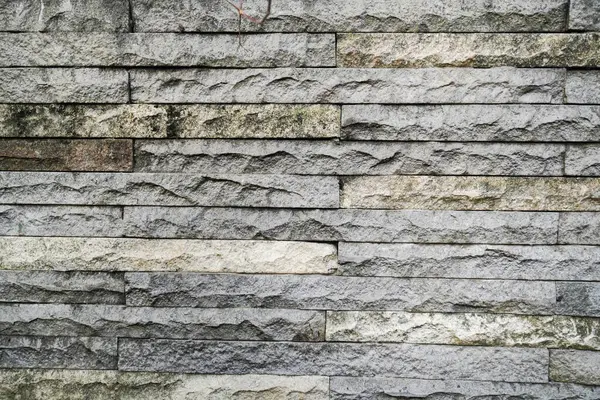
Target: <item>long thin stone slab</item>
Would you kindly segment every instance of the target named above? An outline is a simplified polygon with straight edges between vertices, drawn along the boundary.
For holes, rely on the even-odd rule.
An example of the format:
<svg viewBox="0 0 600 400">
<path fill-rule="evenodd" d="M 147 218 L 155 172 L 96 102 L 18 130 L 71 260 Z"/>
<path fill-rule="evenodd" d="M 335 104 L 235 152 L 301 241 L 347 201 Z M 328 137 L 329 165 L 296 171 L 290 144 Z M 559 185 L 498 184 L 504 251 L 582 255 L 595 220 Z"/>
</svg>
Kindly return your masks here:
<svg viewBox="0 0 600 400">
<path fill-rule="evenodd" d="M 345 105 L 342 109 L 342 138 L 347 140 L 426 141 L 499 141 L 522 142 L 584 142 L 597 140 L 600 127 L 600 107 L 594 106 L 548 105 L 430 105 L 426 106 L 368 105 Z"/>
<path fill-rule="evenodd" d="M 118 237 L 123 235 L 123 229 L 122 210 L 118 207 L 84 207 L 62 206 L 10 206 L 0 206 L 0 236 L 101 236 Z"/>
<path fill-rule="evenodd" d="M 478 69 L 452 68 L 412 69 L 374 69 L 310 68 L 304 69 L 276 68 L 272 69 L 236 69 L 232 70 L 216 69 L 154 70 L 139 69 L 131 71 L 131 97 L 133 102 L 142 103 L 368 103 L 412 104 L 471 103 L 562 103 L 565 71 L 561 69 L 528 69 L 506 68 Z"/>
<path fill-rule="evenodd" d="M 600 72 L 596 70 L 583 71 L 573 70 L 567 73 L 565 92 L 565 102 L 575 104 L 600 104 Z"/>
<path fill-rule="evenodd" d="M 113 274 L 102 272 L 68 272 L 46 271 L 8 271 L 0 270 L 0 302 L 17 303 L 63 303 L 94 304 L 124 304 L 124 285 L 123 274 Z"/>
<path fill-rule="evenodd" d="M 412 279 L 285 275 L 280 276 L 258 275 L 220 275 L 161 273 L 126 273 L 126 302 L 130 306 L 222 308 L 248 307 L 271 308 L 291 308 L 325 310 L 398 310 L 418 312 L 457 312 L 484 311 L 498 313 L 523 313 L 541 314 L 553 313 L 556 301 L 554 282 L 541 282 L 485 280 Z"/>
<path fill-rule="evenodd" d="M 416 33 L 372 33 L 366 34 L 342 33 L 337 35 L 337 67 L 366 68 L 416 68 L 439 67 L 471 67 L 484 68 L 510 66 L 523 68 L 542 67 L 595 67 L 600 65 L 600 34 L 567 34 L 463 33 L 459 34 L 443 33 L 428 34 Z"/>
<path fill-rule="evenodd" d="M 550 366 L 549 371 L 550 377 L 553 381 L 564 382 L 570 382 L 591 385 L 600 385 L 600 374 L 599 370 L 600 362 L 600 352 L 590 351 L 562 350 L 551 350 L 550 355 Z"/>
<path fill-rule="evenodd" d="M 578 349 L 600 350 L 600 319 L 553 316 L 544 317 L 536 316 L 499 315 L 478 313 L 468 314 L 444 314 L 393 312 L 368 312 L 360 311 L 344 312 L 334 311 L 327 314 L 327 341 L 352 342 L 399 342 L 404 343 L 515 347 L 573 348 Z"/>
<path fill-rule="evenodd" d="M 339 204 L 339 185 L 337 177 L 286 176 L 276 175 L 226 175 L 148 174 L 48 173 L 7 172 L 0 175 L 0 204 L 136 205 L 191 206 L 217 206 L 304 208 L 336 208 Z"/>
<path fill-rule="evenodd" d="M 129 98 L 128 87 L 128 74 L 126 70 L 91 68 L 0 68 L 0 103 L 127 103 Z"/>
<path fill-rule="evenodd" d="M 330 377 L 330 400 L 362 400 L 382 398 L 412 398 L 426 400 L 439 400 L 444 398 L 451 399 L 477 400 L 484 398 L 542 400 L 597 400 L 600 395 L 600 388 L 568 384 L 549 383 L 537 384 L 521 383 L 487 382 L 447 380 L 388 378 Z"/>
<path fill-rule="evenodd" d="M 566 244 L 600 245 L 600 213 L 586 212 L 580 212 L 576 213 L 560 213 L 558 239 L 559 243 Z"/>
<path fill-rule="evenodd" d="M 403 376 L 411 378 L 497 380 L 502 381 L 547 382 L 548 352 L 544 349 L 520 349 L 477 347 L 439 346 L 424 346 L 405 344 L 356 344 L 326 343 L 222 342 L 179 340 L 125 339 L 120 342 L 119 370 L 128 371 L 154 371 L 245 374 L 249 373 L 295 375 L 374 376 Z"/>
<path fill-rule="evenodd" d="M 557 282 L 556 286 L 557 298 L 557 312 L 562 314 L 571 315 L 591 316 L 600 317 L 600 283 L 594 282 Z"/>
<path fill-rule="evenodd" d="M 340 242 L 339 247 L 339 267 L 336 273 L 349 276 L 384 276 L 410 278 L 415 277 L 482 279 L 536 280 L 542 277 L 546 280 L 588 280 L 595 281 L 600 280 L 600 246 L 507 246 L 485 245 L 440 245 L 351 243 Z"/>
<path fill-rule="evenodd" d="M 341 178 L 341 208 L 380 209 L 460 210 L 474 210 L 559 211 L 600 211 L 600 178 L 537 178 L 500 177 L 414 176 L 358 176 Z"/>
<path fill-rule="evenodd" d="M 600 145 L 594 144 L 583 144 L 581 145 L 572 145 L 567 147 L 565 158 L 565 174 L 572 176 L 600 176 Z M 597 137 L 594 141 L 598 141 Z"/>
<path fill-rule="evenodd" d="M 465 32 L 482 31 L 564 31 L 566 24 L 567 0 L 506 0 L 498 3 L 479 0 L 447 0 L 443 1 L 419 0 L 399 0 L 392 2 L 384 0 L 373 0 L 367 3 L 360 0 L 334 0 L 323 2 L 316 2 L 309 0 L 289 0 L 284 2 L 273 2 L 270 14 L 263 25 L 249 22 L 244 19 L 240 29 L 244 31 L 305 31 L 324 32 L 377 31 L 382 32 L 447 31 Z M 168 4 L 160 0 L 134 0 L 132 4 L 136 31 L 171 32 L 187 31 L 214 32 L 235 32 L 239 30 L 237 12 L 228 4 L 215 0 L 189 0 Z M 266 14 L 266 2 L 250 2 L 244 6 L 245 13 L 259 19 Z"/>
<path fill-rule="evenodd" d="M 112 238 L 11 237 L 0 237 L 0 268 L 8 270 L 102 271 L 190 271 L 212 273 L 259 273 L 282 274 L 329 274 L 337 268 L 337 249 L 333 244 L 304 242 L 262 241 L 179 240 Z"/>
<path fill-rule="evenodd" d="M 569 28 L 575 30 L 579 30 L 600 31 L 600 4 L 595 0 L 570 0 L 569 21 Z"/>
<path fill-rule="evenodd" d="M 133 166 L 133 144 L 131 140 L 119 139 L 92 139 L 88 140 L 78 139 L 39 140 L 35 139 L 0 139 L 0 170 L 33 171 L 130 171 Z"/>
<path fill-rule="evenodd" d="M 0 53 L 4 55 L 0 61 L 0 67 L 21 67 L 25 66 L 48 67 L 87 67 L 102 66 L 121 67 L 182 66 L 242 68 L 247 67 L 327 67 L 336 65 L 335 44 L 335 34 L 264 34 L 239 36 L 234 34 L 220 35 L 129 33 L 116 34 L 102 33 L 63 32 L 59 33 L 0 33 Z"/>
<path fill-rule="evenodd" d="M 166 374 L 132 372 L 83 370 L 79 371 L 67 370 L 0 370 L 0 396 L 4 395 L 8 398 L 17 398 L 23 393 L 27 393 L 27 400 L 70 400 L 95 398 L 105 400 L 137 400 L 147 398 L 158 400 L 208 399 L 215 400 L 254 400 L 279 399 L 328 400 L 329 382 L 328 377 L 308 376 L 240 375 L 220 375 Z"/>
<path fill-rule="evenodd" d="M 117 368 L 117 338 L 81 337 L 42 337 L 20 336 L 0 336 L 0 352 L 2 356 L 0 360 L 0 368 L 50 368 L 73 369 L 96 369 L 101 370 Z"/>
<path fill-rule="evenodd" d="M 46 0 L 42 1 L 34 0 L 12 0 L 0 3 L 0 31 L 24 32 L 29 31 L 66 31 L 89 32 L 129 32 L 129 6 L 127 0 L 92 0 L 78 1 Z"/>
<path fill-rule="evenodd" d="M 242 309 L 147 308 L 103 305 L 90 305 L 19 304 L 17 305 L 0 305 L 0 335 L 90 336 L 148 338 L 157 337 L 166 338 L 223 340 L 245 340 L 316 341 L 323 341 L 325 336 L 325 316 L 323 312 L 295 310 Z"/>
<path fill-rule="evenodd" d="M 355 142 L 268 140 L 178 140 L 160 141 L 140 140 L 135 143 L 136 172 L 183 172 L 227 174 L 373 175 L 415 174 L 420 175 L 472 175 L 563 176 L 563 161 L 565 146 L 561 144 L 489 143 L 397 142 L 393 143 L 379 142 Z"/>
<path fill-rule="evenodd" d="M 164 238 L 244 239 L 317 241 L 384 242 L 466 243 L 527 244 L 556 244 L 558 213 L 512 212 L 490 212 L 370 210 L 278 210 L 266 209 L 126 207 L 124 213 L 126 236 Z"/>
</svg>

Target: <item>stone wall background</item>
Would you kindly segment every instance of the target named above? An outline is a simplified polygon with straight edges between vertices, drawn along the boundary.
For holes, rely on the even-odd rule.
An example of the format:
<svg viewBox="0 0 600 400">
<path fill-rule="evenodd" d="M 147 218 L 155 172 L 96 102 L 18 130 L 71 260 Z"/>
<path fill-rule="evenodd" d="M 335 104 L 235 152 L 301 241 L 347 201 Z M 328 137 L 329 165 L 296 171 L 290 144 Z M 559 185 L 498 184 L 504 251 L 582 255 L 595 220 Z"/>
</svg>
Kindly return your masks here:
<svg viewBox="0 0 600 400">
<path fill-rule="evenodd" d="M 243 19 L 239 37 L 236 10 L 222 0 L 0 0 L 0 329 L 0 400 L 208 399 L 436 399 L 600 399 L 600 69 L 600 2 L 593 0 L 273 0 L 271 14 L 262 26 Z M 247 0 L 243 10 L 257 18 L 265 12 L 266 0 Z"/>
</svg>

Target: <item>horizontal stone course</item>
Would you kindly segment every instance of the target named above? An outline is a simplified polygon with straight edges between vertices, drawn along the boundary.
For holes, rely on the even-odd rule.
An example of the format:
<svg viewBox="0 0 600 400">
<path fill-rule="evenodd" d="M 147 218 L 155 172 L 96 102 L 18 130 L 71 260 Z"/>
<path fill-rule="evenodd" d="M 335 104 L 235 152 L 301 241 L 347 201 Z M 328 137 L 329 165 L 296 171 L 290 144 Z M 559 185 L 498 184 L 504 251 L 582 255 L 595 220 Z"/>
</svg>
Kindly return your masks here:
<svg viewBox="0 0 600 400">
<path fill-rule="evenodd" d="M 565 93 L 565 102 L 575 104 L 600 104 L 600 72 L 596 70 L 592 70 L 582 71 L 574 70 L 572 71 L 568 71 L 566 80 Z"/>
<path fill-rule="evenodd" d="M 337 253 L 335 245 L 322 243 L 267 241 L 174 240 L 166 239 L 90 238 L 31 237 L 0 237 L 0 268 L 7 270 L 103 271 L 189 271 L 217 273 L 325 274 L 333 272 L 337 267 Z"/>
<path fill-rule="evenodd" d="M 600 30 L 600 5 L 594 0 L 570 0 L 569 21 L 569 28 L 576 30 L 583 30 L 596 31 Z"/>
<path fill-rule="evenodd" d="M 402 310 L 417 312 L 454 312 L 483 311 L 501 313 L 552 313 L 556 302 L 554 282 L 540 282 L 485 280 L 407 279 L 285 275 L 276 277 L 261 275 L 221 275 L 154 273 L 126 273 L 126 302 L 131 306 L 225 308 L 246 307 L 315 309 L 320 310 Z"/>
<path fill-rule="evenodd" d="M 570 382 L 591 385 L 600 385 L 600 374 L 597 367 L 600 363 L 600 353 L 591 351 L 561 350 L 551 350 L 550 355 L 550 363 L 549 374 L 551 380 L 561 382 Z"/>
<path fill-rule="evenodd" d="M 212 69 L 159 70 L 137 69 L 131 71 L 131 100 L 137 103 L 361 103 L 435 104 L 449 103 L 561 103 L 563 99 L 565 71 L 561 69 L 528 69 L 506 68 L 478 69 L 452 68 L 412 69 L 276 68 L 272 69 L 240 69 L 234 70 Z"/>
<path fill-rule="evenodd" d="M 559 243 L 566 244 L 600 245 L 600 213 L 586 212 L 581 212 L 577 213 L 560 213 L 558 239 Z"/>
<path fill-rule="evenodd" d="M 594 144 L 583 144 L 581 145 L 572 145 L 567 147 L 565 158 L 565 174 L 572 176 L 600 176 L 600 145 Z"/>
<path fill-rule="evenodd" d="M 558 312 L 562 314 L 600 317 L 600 283 L 594 282 L 557 282 L 556 286 L 557 296 L 557 306 Z"/>
</svg>

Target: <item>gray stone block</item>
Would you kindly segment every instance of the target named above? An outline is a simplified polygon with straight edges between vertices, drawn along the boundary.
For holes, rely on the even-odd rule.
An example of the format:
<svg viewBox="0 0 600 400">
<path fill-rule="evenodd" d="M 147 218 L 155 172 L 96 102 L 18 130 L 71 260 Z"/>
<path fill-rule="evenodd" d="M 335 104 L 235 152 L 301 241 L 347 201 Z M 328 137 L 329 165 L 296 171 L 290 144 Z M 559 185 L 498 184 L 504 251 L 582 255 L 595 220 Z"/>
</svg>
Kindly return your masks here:
<svg viewBox="0 0 600 400">
<path fill-rule="evenodd" d="M 256 275 L 220 275 L 157 273 L 126 273 L 126 302 L 131 306 L 225 308 L 247 307 L 352 310 L 401 310 L 417 312 L 466 312 L 471 311 L 503 313 L 552 313 L 556 302 L 554 282 L 539 282 L 488 280 L 405 279 L 326 276 L 306 276 L 288 275 L 278 276 Z"/>
<path fill-rule="evenodd" d="M 596 70 L 581 71 L 573 70 L 567 73 L 565 92 L 565 103 L 582 104 L 600 104 L 600 72 Z"/>
<path fill-rule="evenodd" d="M 600 145 L 594 144 L 583 144 L 581 145 L 571 145 L 567 147 L 565 158 L 565 174 L 573 176 L 600 176 Z M 589 141 L 595 141 L 596 139 Z"/>
<path fill-rule="evenodd" d="M 576 213 L 560 213 L 558 239 L 559 243 L 566 244 L 583 244 L 596 245 L 600 244 L 600 213 L 586 212 L 580 212 Z"/>
<path fill-rule="evenodd" d="M 600 385 L 600 352 L 588 351 L 564 350 L 550 350 L 550 367 L 549 371 L 550 377 L 553 381 L 564 382 L 571 382 L 589 385 Z"/>
<path fill-rule="evenodd" d="M 556 282 L 557 302 L 557 313 L 569 315 L 576 315 L 600 317 L 600 284 L 595 282 Z"/>
<path fill-rule="evenodd" d="M 569 21 L 569 29 L 580 30 L 596 31 L 600 30 L 600 4 L 595 0 L 570 0 Z"/>
<path fill-rule="evenodd" d="M 478 69 L 458 68 L 402 69 L 286 68 L 270 69 L 208 69 L 156 70 L 140 69 L 131 71 L 131 96 L 133 101 L 139 103 L 391 103 L 405 104 L 450 103 L 562 103 L 565 77 L 565 71 L 560 69 L 528 69 L 506 68 Z"/>
<path fill-rule="evenodd" d="M 331 343 L 217 342 L 206 341 L 145 339 L 125 339 L 120 342 L 119 370 L 128 371 L 163 371 L 205 373 L 310 375 L 359 376 L 404 376 L 410 378 L 491 380 L 529 382 L 547 382 L 548 352 L 544 349 L 515 349 L 482 347 L 426 346 L 403 344 L 353 344 Z"/>
</svg>

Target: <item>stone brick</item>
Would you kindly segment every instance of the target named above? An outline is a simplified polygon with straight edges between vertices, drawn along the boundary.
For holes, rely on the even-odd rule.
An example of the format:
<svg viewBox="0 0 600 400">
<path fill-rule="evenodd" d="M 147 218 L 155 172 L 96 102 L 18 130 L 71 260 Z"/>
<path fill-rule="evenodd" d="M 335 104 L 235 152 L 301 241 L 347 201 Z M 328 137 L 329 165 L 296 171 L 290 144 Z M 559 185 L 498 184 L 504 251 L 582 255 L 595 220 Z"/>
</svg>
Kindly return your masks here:
<svg viewBox="0 0 600 400">
<path fill-rule="evenodd" d="M 581 145 L 572 145 L 567 147 L 565 158 L 565 174 L 573 176 L 600 176 L 600 145 L 594 144 L 583 144 Z"/>
<path fill-rule="evenodd" d="M 59 171 L 130 171 L 133 166 L 133 141 L 122 139 L 93 139 L 89 140 L 77 139 L 72 140 L 66 139 L 51 140 L 47 139 L 0 139 L 0 170 Z"/>
<path fill-rule="evenodd" d="M 119 370 L 128 371 L 159 371 L 205 373 L 310 375 L 359 376 L 404 376 L 408 378 L 496 380 L 502 381 L 547 382 L 548 354 L 546 349 L 516 349 L 483 347 L 427 346 L 404 344 L 356 344 L 334 343 L 229 342 L 147 339 L 125 339 L 120 342 Z"/>
<path fill-rule="evenodd" d="M 168 240 L 155 239 L 97 238 L 22 237 L 0 237 L 0 268 L 11 270 L 104 271 L 190 271 L 216 273 L 260 273 L 283 274 L 329 274 L 337 268 L 337 254 L 335 245 L 320 243 L 270 241 Z"/>
<path fill-rule="evenodd" d="M 477 69 L 454 68 L 406 69 L 278 68 L 274 69 L 209 69 L 155 70 L 139 69 L 131 71 L 131 94 L 133 102 L 144 103 L 392 103 L 404 104 L 411 103 L 562 103 L 565 77 L 565 71 L 558 69 L 529 69 L 507 68 Z"/>
<path fill-rule="evenodd" d="M 417 312 L 466 312 L 471 311 L 505 313 L 552 313 L 556 302 L 554 282 L 503 281 L 499 280 L 474 280 L 367 278 L 357 277 L 284 275 L 280 276 L 258 275 L 219 275 L 160 273 L 126 273 L 126 302 L 131 306 L 224 308 L 241 307 L 357 310 L 401 310 Z"/>
<path fill-rule="evenodd" d="M 536 280 L 543 276 L 547 280 L 600 280 L 600 247 L 592 246 L 506 246 L 484 245 L 437 245 L 348 243 L 340 242 L 339 247 L 339 274 L 351 276 L 374 276 L 454 278 L 527 280 Z"/>
<path fill-rule="evenodd" d="M 229 174 L 373 175 L 415 174 L 420 175 L 507 175 L 562 176 L 563 171 L 564 144 L 474 143 L 442 143 L 438 142 L 418 143 L 355 142 L 268 140 L 200 140 L 148 141 L 140 140 L 135 144 L 136 170 L 143 172 L 183 172 Z"/>
<path fill-rule="evenodd" d="M 596 31 L 600 30 L 600 4 L 595 0 L 570 0 L 569 21 L 569 28 L 576 30 L 583 30 Z"/>
<path fill-rule="evenodd" d="M 410 33 L 396 34 L 377 33 L 367 34 L 343 34 L 338 34 L 337 54 L 338 67 L 383 68 L 468 67 L 484 68 L 510 66 L 525 68 L 538 67 L 594 67 L 600 65 L 600 34 L 492 34 L 480 33 L 458 34 L 445 33 L 427 34 Z"/>
<path fill-rule="evenodd" d="M 338 179 L 334 177 L 291 176 L 269 175 L 221 175 L 207 176 L 183 174 L 144 174 L 52 173 L 7 172 L 0 175 L 0 203 L 17 204 L 117 205 L 153 205 L 176 206 L 208 205 L 215 206 L 311 208 L 333 208 L 339 205 L 339 188 Z"/>
<path fill-rule="evenodd" d="M 557 312 L 561 314 L 591 316 L 600 317 L 600 284 L 596 282 L 556 282 L 557 300 Z"/>
<path fill-rule="evenodd" d="M 575 70 L 573 71 L 568 71 L 567 75 L 565 93 L 565 102 L 577 104 L 600 104 L 600 72 L 596 70 L 582 71 Z"/>
<path fill-rule="evenodd" d="M 596 245 L 600 244 L 600 213 L 586 212 L 582 212 L 578 213 L 561 213 L 559 221 L 559 232 L 558 237 L 559 243 L 566 244 L 583 244 Z"/>
<path fill-rule="evenodd" d="M 19 304 L 15 305 L 0 305 L 0 335 L 90 336 L 152 338 L 150 337 L 224 340 L 264 340 L 299 341 L 324 341 L 325 319 L 324 313 L 313 311 L 290 310 L 242 309 L 229 309 L 147 308 L 101 305 L 88 306 L 88 305 Z"/>
<path fill-rule="evenodd" d="M 588 351 L 562 350 L 551 350 L 550 355 L 550 367 L 549 371 L 551 380 L 561 382 L 571 382 L 589 385 L 600 385 L 600 370 L 598 367 L 600 364 L 600 352 Z"/>
<path fill-rule="evenodd" d="M 126 103 L 128 99 L 128 74 L 126 70 L 91 68 L 0 68 L 0 103 Z"/>
<path fill-rule="evenodd" d="M 485 177 L 381 176 L 375 177 L 360 176 L 342 178 L 341 206 L 345 208 L 445 210 L 491 210 L 552 211 L 600 211 L 600 179 L 594 178 L 528 178 L 506 177 Z"/>
</svg>

